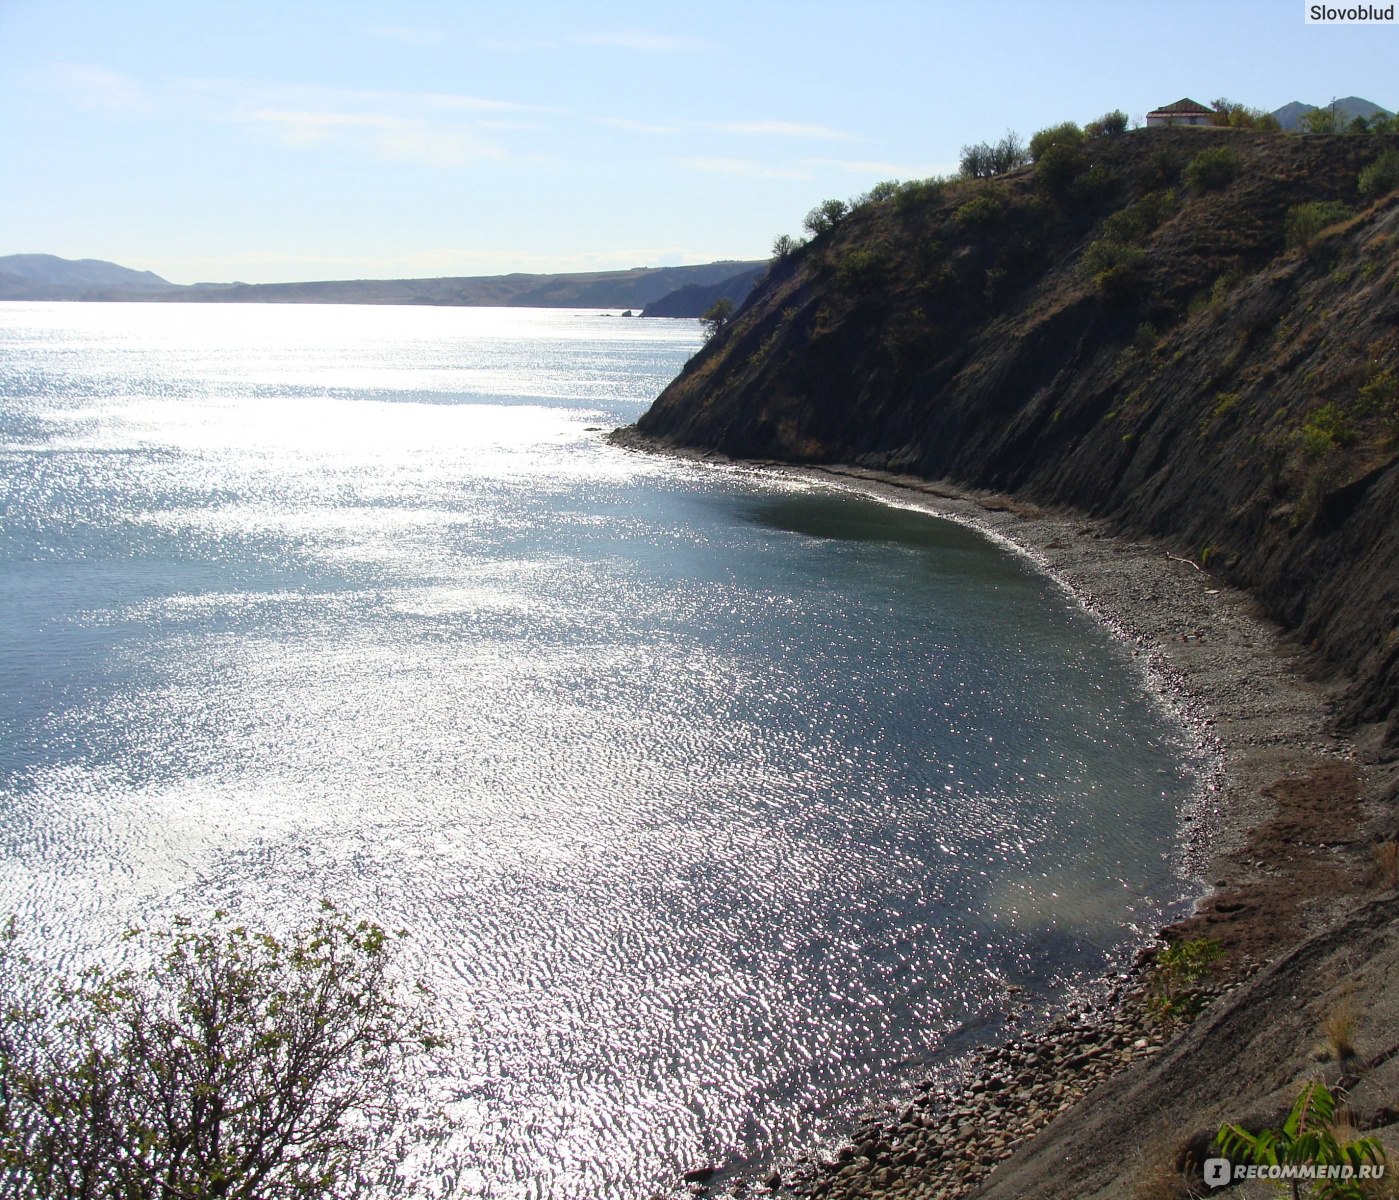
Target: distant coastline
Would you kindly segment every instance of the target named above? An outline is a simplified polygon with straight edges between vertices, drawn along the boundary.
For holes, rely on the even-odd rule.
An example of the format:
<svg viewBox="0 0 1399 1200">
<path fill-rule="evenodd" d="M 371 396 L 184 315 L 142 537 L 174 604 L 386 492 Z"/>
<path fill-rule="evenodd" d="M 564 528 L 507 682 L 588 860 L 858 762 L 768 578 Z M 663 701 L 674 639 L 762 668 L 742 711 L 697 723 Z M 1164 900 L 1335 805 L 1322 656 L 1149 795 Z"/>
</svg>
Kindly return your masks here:
<svg viewBox="0 0 1399 1200">
<path fill-rule="evenodd" d="M 622 309 L 653 316 L 698 317 L 721 295 L 740 305 L 766 270 L 767 261 L 726 260 L 692 266 L 644 267 L 618 271 L 379 280 L 339 280 L 265 284 L 231 283 L 173 284 L 157 275 L 98 260 L 68 260 L 45 254 L 0 255 L 0 301 L 30 301 L 339 304 Z"/>
</svg>

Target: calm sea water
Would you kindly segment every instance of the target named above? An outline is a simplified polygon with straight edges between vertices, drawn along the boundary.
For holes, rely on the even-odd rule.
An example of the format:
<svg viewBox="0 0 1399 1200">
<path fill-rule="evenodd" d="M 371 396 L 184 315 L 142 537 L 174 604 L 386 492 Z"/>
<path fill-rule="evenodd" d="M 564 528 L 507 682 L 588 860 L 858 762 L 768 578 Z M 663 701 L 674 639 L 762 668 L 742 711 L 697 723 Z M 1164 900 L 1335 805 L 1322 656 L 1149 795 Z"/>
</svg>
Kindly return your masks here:
<svg viewBox="0 0 1399 1200">
<path fill-rule="evenodd" d="M 105 952 L 127 921 L 224 907 L 265 926 L 303 920 L 321 897 L 412 934 L 412 956 L 468 1035 L 456 1049 L 459 1130 L 439 1183 L 463 1196 L 630 1199 L 672 1187 L 689 1166 L 760 1167 L 828 1135 L 840 1119 L 969 1038 L 994 1031 L 1015 986 L 1046 1000 L 1099 973 L 1185 893 L 1172 869 L 1176 815 L 1191 786 L 1190 741 L 1149 696 L 1129 654 L 1025 563 L 960 527 L 843 494 L 619 451 L 602 432 L 635 419 L 699 344 L 697 324 L 529 310 L 0 304 L 0 907 L 72 963 Z"/>
</svg>

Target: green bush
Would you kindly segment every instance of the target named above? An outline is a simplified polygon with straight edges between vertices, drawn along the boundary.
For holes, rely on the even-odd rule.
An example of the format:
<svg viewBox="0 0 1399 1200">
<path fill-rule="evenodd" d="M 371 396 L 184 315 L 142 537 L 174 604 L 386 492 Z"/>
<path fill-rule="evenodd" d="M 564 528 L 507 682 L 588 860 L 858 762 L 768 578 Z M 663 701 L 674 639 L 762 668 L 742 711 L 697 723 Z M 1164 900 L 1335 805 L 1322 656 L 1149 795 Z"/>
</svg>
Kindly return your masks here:
<svg viewBox="0 0 1399 1200">
<path fill-rule="evenodd" d="M 877 183 L 871 187 L 861 201 L 867 203 L 879 203 L 893 198 L 898 194 L 901 185 L 898 180 L 886 180 Z"/>
<path fill-rule="evenodd" d="M 1358 179 L 1358 191 L 1362 198 L 1371 202 L 1399 187 L 1399 150 L 1390 149 L 1383 154 L 1377 160 L 1361 172 Z"/>
<path fill-rule="evenodd" d="M 988 194 L 984 194 L 975 197 L 959 206 L 955 211 L 954 218 L 960 224 L 974 228 L 984 227 L 998 223 L 1005 214 L 1005 205 L 999 196 Z"/>
<path fill-rule="evenodd" d="M 1216 1135 L 1216 1144 L 1222 1154 L 1259 1167 L 1276 1169 L 1276 1178 L 1291 1179 L 1290 1189 L 1294 1198 L 1300 1195 L 1298 1167 L 1318 1167 L 1324 1170 L 1310 1193 L 1322 1200 L 1363 1200 L 1376 1194 L 1361 1176 L 1365 1168 L 1382 1170 L 1385 1159 L 1383 1144 L 1373 1138 L 1359 1135 L 1339 1114 L 1337 1097 L 1321 1081 L 1305 1084 L 1280 1129 L 1265 1128 L 1255 1131 L 1238 1124 L 1223 1124 Z"/>
<path fill-rule="evenodd" d="M 729 323 L 735 310 L 735 305 L 732 299 L 728 297 L 720 297 L 714 301 L 700 317 L 700 321 L 705 333 L 706 340 L 713 338 Z"/>
<path fill-rule="evenodd" d="M 1083 155 L 1076 144 L 1056 143 L 1042 149 L 1036 160 L 1036 182 L 1054 194 L 1061 195 L 1069 189 L 1084 167 Z"/>
<path fill-rule="evenodd" d="M 1399 378 L 1393 369 L 1387 368 L 1381 370 L 1373 370 L 1367 382 L 1360 387 L 1356 407 L 1357 415 L 1364 417 L 1379 415 L 1388 415 L 1399 412 Z"/>
<path fill-rule="evenodd" d="M 1162 948 L 1158 953 L 1148 992 L 1148 1005 L 1158 1018 L 1165 1021 L 1191 1017 L 1197 1014 L 1203 1006 L 1205 997 L 1201 989 L 1215 962 L 1224 957 L 1223 947 L 1217 939 L 1200 938 L 1177 942 Z"/>
<path fill-rule="evenodd" d="M 1081 275 L 1091 279 L 1099 291 L 1107 298 L 1124 302 L 1138 294 L 1144 281 L 1148 257 L 1143 248 L 1100 237 L 1089 246 L 1080 262 L 1078 269 Z"/>
<path fill-rule="evenodd" d="M 867 291 L 877 285 L 884 273 L 886 265 L 885 256 L 877 250 L 860 249 L 847 251 L 838 258 L 835 265 L 837 284 L 846 290 L 857 293 Z"/>
<path fill-rule="evenodd" d="M 945 186 L 944 180 L 938 177 L 931 177 L 927 179 L 908 181 L 900 185 L 894 199 L 896 209 L 901 212 L 910 212 L 927 203 L 931 203 L 941 196 Z"/>
<path fill-rule="evenodd" d="M 1349 219 L 1355 214 L 1352 209 L 1338 201 L 1312 201 L 1289 208 L 1285 221 L 1285 241 L 1288 248 L 1305 248 L 1310 246 L 1324 229 Z"/>
<path fill-rule="evenodd" d="M 1238 175 L 1242 167 L 1242 158 L 1236 150 L 1228 146 L 1213 146 L 1199 152 L 1186 167 L 1184 174 L 1185 181 L 1192 191 L 1198 194 L 1219 190 L 1229 185 Z"/>
<path fill-rule="evenodd" d="M 1322 457 L 1339 447 L 1353 440 L 1353 433 L 1344 410 L 1334 402 L 1328 402 L 1308 415 L 1297 436 L 1304 456 L 1314 459 Z"/>
<path fill-rule="evenodd" d="M 1231 128 L 1278 132 L 1281 128 L 1278 120 L 1266 111 L 1231 101 L 1226 98 L 1218 98 L 1211 103 L 1215 111 L 1214 124 Z"/>
<path fill-rule="evenodd" d="M 837 199 L 828 199 L 808 212 L 803 221 L 803 227 L 814 236 L 818 236 L 835 227 L 848 215 L 849 207 L 845 201 Z"/>
<path fill-rule="evenodd" d="M 1112 110 L 1096 120 L 1088 123 L 1084 132 L 1090 137 L 1113 137 L 1124 133 L 1128 127 L 1128 116 L 1120 110 Z"/>
<path fill-rule="evenodd" d="M 1143 240 L 1162 223 L 1180 208 L 1180 199 L 1173 188 L 1147 194 L 1132 204 L 1109 216 L 1104 222 L 1103 235 L 1112 240 L 1131 243 Z"/>
<path fill-rule="evenodd" d="M 1031 160 L 1038 162 L 1049 148 L 1057 146 L 1076 147 L 1082 144 L 1085 138 L 1084 131 L 1074 122 L 1069 121 L 1038 131 L 1031 137 L 1028 148 Z"/>
<path fill-rule="evenodd" d="M 1095 163 L 1075 177 L 1070 192 L 1073 202 L 1089 207 L 1095 207 L 1104 203 L 1121 184 L 1122 178 L 1118 172 L 1099 163 Z"/>
</svg>

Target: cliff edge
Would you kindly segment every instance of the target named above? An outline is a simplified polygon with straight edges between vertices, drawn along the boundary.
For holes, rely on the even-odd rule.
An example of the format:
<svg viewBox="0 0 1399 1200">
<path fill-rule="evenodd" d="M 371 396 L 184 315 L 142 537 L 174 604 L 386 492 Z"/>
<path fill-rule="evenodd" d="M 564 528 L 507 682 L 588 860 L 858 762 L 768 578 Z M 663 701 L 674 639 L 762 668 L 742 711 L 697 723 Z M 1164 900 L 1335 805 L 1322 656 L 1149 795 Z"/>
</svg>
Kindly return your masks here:
<svg viewBox="0 0 1399 1200">
<path fill-rule="evenodd" d="M 1315 668 L 1351 685 L 1338 718 L 1349 729 L 1375 725 L 1372 752 L 1392 760 L 1399 754 L 1399 193 L 1366 201 L 1356 184 L 1363 170 L 1399 146 L 1397 137 L 1293 136 L 1222 129 L 1151 129 L 1087 141 L 1068 153 L 996 178 L 909 185 L 857 208 L 838 225 L 774 264 L 733 321 L 699 352 L 636 425 L 640 435 L 665 444 L 796 463 L 847 463 L 991 489 L 1109 519 L 1125 535 L 1159 538 L 1257 598 L 1265 611 L 1316 653 Z"/>
</svg>

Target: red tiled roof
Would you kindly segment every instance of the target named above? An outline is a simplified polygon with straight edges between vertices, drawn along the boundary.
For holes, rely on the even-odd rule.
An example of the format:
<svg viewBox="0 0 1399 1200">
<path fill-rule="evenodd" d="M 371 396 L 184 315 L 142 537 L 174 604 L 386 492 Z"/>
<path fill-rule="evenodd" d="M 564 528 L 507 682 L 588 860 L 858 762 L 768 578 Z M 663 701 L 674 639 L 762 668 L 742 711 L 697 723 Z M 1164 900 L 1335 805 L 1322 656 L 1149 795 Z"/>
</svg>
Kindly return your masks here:
<svg viewBox="0 0 1399 1200">
<path fill-rule="evenodd" d="M 1169 115 L 1213 115 L 1215 110 L 1200 104 L 1187 97 L 1172 104 L 1153 111 L 1148 116 Z"/>
</svg>

